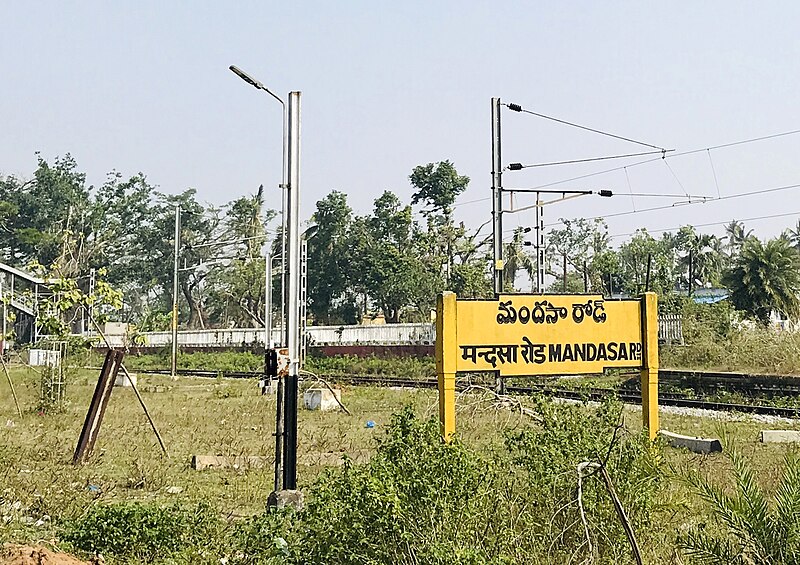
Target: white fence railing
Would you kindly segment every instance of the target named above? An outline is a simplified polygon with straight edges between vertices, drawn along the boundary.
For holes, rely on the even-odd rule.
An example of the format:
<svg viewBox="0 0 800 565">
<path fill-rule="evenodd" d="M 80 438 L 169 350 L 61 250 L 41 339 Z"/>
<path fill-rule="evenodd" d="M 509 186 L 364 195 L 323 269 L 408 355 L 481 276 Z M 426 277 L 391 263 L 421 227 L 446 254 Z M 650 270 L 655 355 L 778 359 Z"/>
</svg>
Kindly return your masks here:
<svg viewBox="0 0 800 565">
<path fill-rule="evenodd" d="M 682 345 L 684 341 L 682 330 L 682 317 L 678 314 L 666 314 L 658 317 L 658 324 L 659 328 L 658 333 L 659 343 L 674 344 Z"/>
<path fill-rule="evenodd" d="M 358 344 L 381 345 L 400 345 L 405 344 L 424 345 L 433 344 L 436 337 L 434 324 L 426 323 L 410 323 L 406 324 L 332 326 L 310 326 L 306 329 L 310 345 L 354 345 Z M 219 348 L 263 346 L 264 340 L 264 330 L 257 328 L 234 328 L 224 329 L 178 331 L 178 346 L 188 348 Z M 664 343 L 683 343 L 681 315 L 674 314 L 659 316 L 659 340 Z M 171 332 L 145 332 L 140 335 L 141 345 L 147 347 L 165 347 L 171 344 Z M 117 347 L 125 345 L 132 345 L 129 338 L 119 335 L 108 335 L 111 345 Z M 281 340 L 280 328 L 272 331 L 272 341 L 278 344 Z"/>
</svg>

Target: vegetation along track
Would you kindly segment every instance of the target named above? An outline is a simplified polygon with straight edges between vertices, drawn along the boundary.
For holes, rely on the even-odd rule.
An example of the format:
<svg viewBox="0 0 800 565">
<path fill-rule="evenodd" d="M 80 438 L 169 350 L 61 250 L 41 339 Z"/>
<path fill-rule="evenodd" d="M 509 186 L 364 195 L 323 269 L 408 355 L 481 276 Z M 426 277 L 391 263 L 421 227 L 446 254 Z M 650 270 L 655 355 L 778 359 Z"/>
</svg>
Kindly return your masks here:
<svg viewBox="0 0 800 565">
<path fill-rule="evenodd" d="M 743 374 L 676 370 L 660 370 L 659 375 L 661 383 L 671 388 L 690 388 L 694 394 L 659 391 L 659 401 L 661 405 L 769 415 L 800 419 L 800 409 L 796 408 L 746 403 L 733 403 L 714 400 L 712 396 L 721 390 L 765 394 L 769 397 L 800 397 L 800 377 L 767 375 L 761 376 Z M 634 377 L 618 388 L 585 387 L 573 388 L 562 388 L 540 383 L 524 386 L 507 386 L 504 391 L 515 394 L 540 394 L 560 398 L 595 401 L 614 394 L 623 402 L 631 404 L 641 404 L 641 394 L 631 383 L 636 382 Z M 334 381 L 358 385 L 434 388 L 438 385 L 435 379 L 409 379 L 387 376 L 334 375 L 328 378 Z M 177 373 L 182 376 L 237 378 L 259 378 L 263 376 L 260 372 L 179 369 Z M 141 370 L 140 373 L 161 374 L 171 374 L 169 369 Z M 461 384 L 462 389 L 468 385 Z"/>
</svg>

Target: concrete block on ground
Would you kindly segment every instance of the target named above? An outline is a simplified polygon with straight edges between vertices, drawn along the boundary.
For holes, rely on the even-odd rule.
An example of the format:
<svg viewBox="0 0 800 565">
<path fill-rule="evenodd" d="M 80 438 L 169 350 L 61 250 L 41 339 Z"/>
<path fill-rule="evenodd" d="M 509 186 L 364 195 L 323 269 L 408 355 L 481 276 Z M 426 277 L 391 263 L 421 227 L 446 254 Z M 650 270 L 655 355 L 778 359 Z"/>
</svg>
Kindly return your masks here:
<svg viewBox="0 0 800 565">
<path fill-rule="evenodd" d="M 268 498 L 267 505 L 269 507 L 281 508 L 290 507 L 298 511 L 302 510 L 304 505 L 304 498 L 302 492 L 298 490 L 282 490 L 271 492 Z"/>
<path fill-rule="evenodd" d="M 220 469 L 226 469 L 231 468 L 235 469 L 258 468 L 266 467 L 272 464 L 272 459 L 261 456 L 224 456 L 202 455 L 193 455 L 191 464 L 193 469 L 197 470 Z"/>
<path fill-rule="evenodd" d="M 720 440 L 715 438 L 701 438 L 681 435 L 664 430 L 660 430 L 659 434 L 670 446 L 678 448 L 684 448 L 696 453 L 707 454 L 717 452 L 722 452 L 722 445 Z"/>
<path fill-rule="evenodd" d="M 310 388 L 304 392 L 304 404 L 307 409 L 312 410 L 319 410 L 323 411 L 338 410 L 340 406 L 336 399 L 341 400 L 341 390 L 335 388 L 333 393 L 327 388 Z"/>
<path fill-rule="evenodd" d="M 796 430 L 761 430 L 761 443 L 800 443 L 800 431 Z"/>
<path fill-rule="evenodd" d="M 114 385 L 116 387 L 131 387 L 131 383 L 124 373 L 121 370 L 117 375 Z M 134 386 L 137 384 L 137 374 L 133 373 L 129 373 L 130 379 L 132 381 Z"/>
</svg>

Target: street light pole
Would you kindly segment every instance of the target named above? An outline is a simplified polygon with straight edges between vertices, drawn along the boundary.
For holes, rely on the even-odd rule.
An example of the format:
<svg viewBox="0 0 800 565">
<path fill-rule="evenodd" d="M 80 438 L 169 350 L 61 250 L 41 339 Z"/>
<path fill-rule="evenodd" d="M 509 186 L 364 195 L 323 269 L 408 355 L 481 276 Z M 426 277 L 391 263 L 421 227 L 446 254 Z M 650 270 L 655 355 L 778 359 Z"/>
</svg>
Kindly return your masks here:
<svg viewBox="0 0 800 565">
<path fill-rule="evenodd" d="M 283 479 L 283 490 L 296 490 L 298 392 L 299 382 L 300 328 L 299 322 L 300 278 L 299 191 L 300 155 L 300 91 L 289 92 L 288 118 L 288 148 L 287 159 L 288 169 L 287 212 L 286 221 L 288 233 L 287 240 L 288 285 L 285 300 L 287 315 L 287 325 L 285 335 L 289 359 L 288 375 L 286 380 L 284 406 L 284 431 L 285 437 Z"/>
<path fill-rule="evenodd" d="M 172 339 L 171 362 L 171 379 L 177 379 L 178 325 L 178 275 L 179 255 L 181 220 L 181 213 L 180 204 L 176 204 L 175 213 L 174 253 L 173 288 L 172 323 Z"/>
<path fill-rule="evenodd" d="M 265 246 L 265 296 L 264 315 L 265 333 L 264 346 L 267 351 L 273 346 L 271 344 L 272 322 L 271 318 L 272 276 L 270 243 L 268 242 Z"/>
<path fill-rule="evenodd" d="M 287 226 L 286 221 L 287 193 L 288 187 L 286 175 L 287 161 L 287 110 L 285 102 L 262 83 L 234 65 L 230 65 L 229 69 L 246 82 L 252 86 L 267 93 L 280 103 L 282 108 L 282 170 L 280 187 L 281 191 L 281 258 L 282 262 L 281 285 L 281 329 L 284 330 L 286 326 L 285 308 L 286 300 L 286 270 L 283 265 L 286 265 L 285 257 L 286 251 L 286 234 Z"/>
</svg>

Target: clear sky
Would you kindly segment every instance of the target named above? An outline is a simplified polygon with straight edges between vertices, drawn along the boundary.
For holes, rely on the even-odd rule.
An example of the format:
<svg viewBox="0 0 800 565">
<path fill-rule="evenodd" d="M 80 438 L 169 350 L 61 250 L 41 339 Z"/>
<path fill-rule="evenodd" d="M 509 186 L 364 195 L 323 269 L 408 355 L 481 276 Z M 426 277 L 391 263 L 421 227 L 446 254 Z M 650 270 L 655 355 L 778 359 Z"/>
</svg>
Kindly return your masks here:
<svg viewBox="0 0 800 565">
<path fill-rule="evenodd" d="M 47 160 L 70 152 L 95 185 L 113 168 L 127 175 L 141 171 L 164 193 L 196 188 L 202 200 L 218 205 L 252 192 L 262 183 L 269 188 L 273 207 L 279 207 L 281 120 L 279 103 L 236 78 L 227 68 L 235 63 L 284 97 L 289 90 L 302 90 L 301 202 L 304 218 L 313 213 L 314 203 L 334 188 L 347 193 L 356 212 L 365 213 L 385 188 L 408 200 L 412 192 L 407 178 L 415 165 L 449 159 L 472 180 L 456 215 L 474 227 L 490 218 L 490 98 L 496 96 L 529 109 L 681 152 L 799 129 L 800 2 L 507 2 L 499 1 L 157 2 L 141 0 L 111 2 L 1 2 L 0 7 L 0 174 L 31 175 L 38 150 Z M 558 185 L 566 189 L 725 196 L 800 183 L 800 133 L 769 140 L 672 158 Z M 607 215 L 611 234 L 626 234 L 641 226 L 657 229 L 783 214 L 787 216 L 745 222 L 761 236 L 774 236 L 800 218 L 799 188 L 641 213 L 644 208 L 673 203 L 668 199 L 590 196 L 547 208 L 548 224 L 560 217 Z M 642 151 L 648 149 L 506 110 L 503 114 L 503 162 L 536 163 Z M 503 175 L 506 187 L 529 187 L 637 162 L 633 159 L 526 170 Z M 531 211 L 506 217 L 506 227 L 532 224 Z M 532 198 L 518 198 L 517 206 L 529 204 Z M 700 228 L 721 234 L 721 226 Z"/>
</svg>

